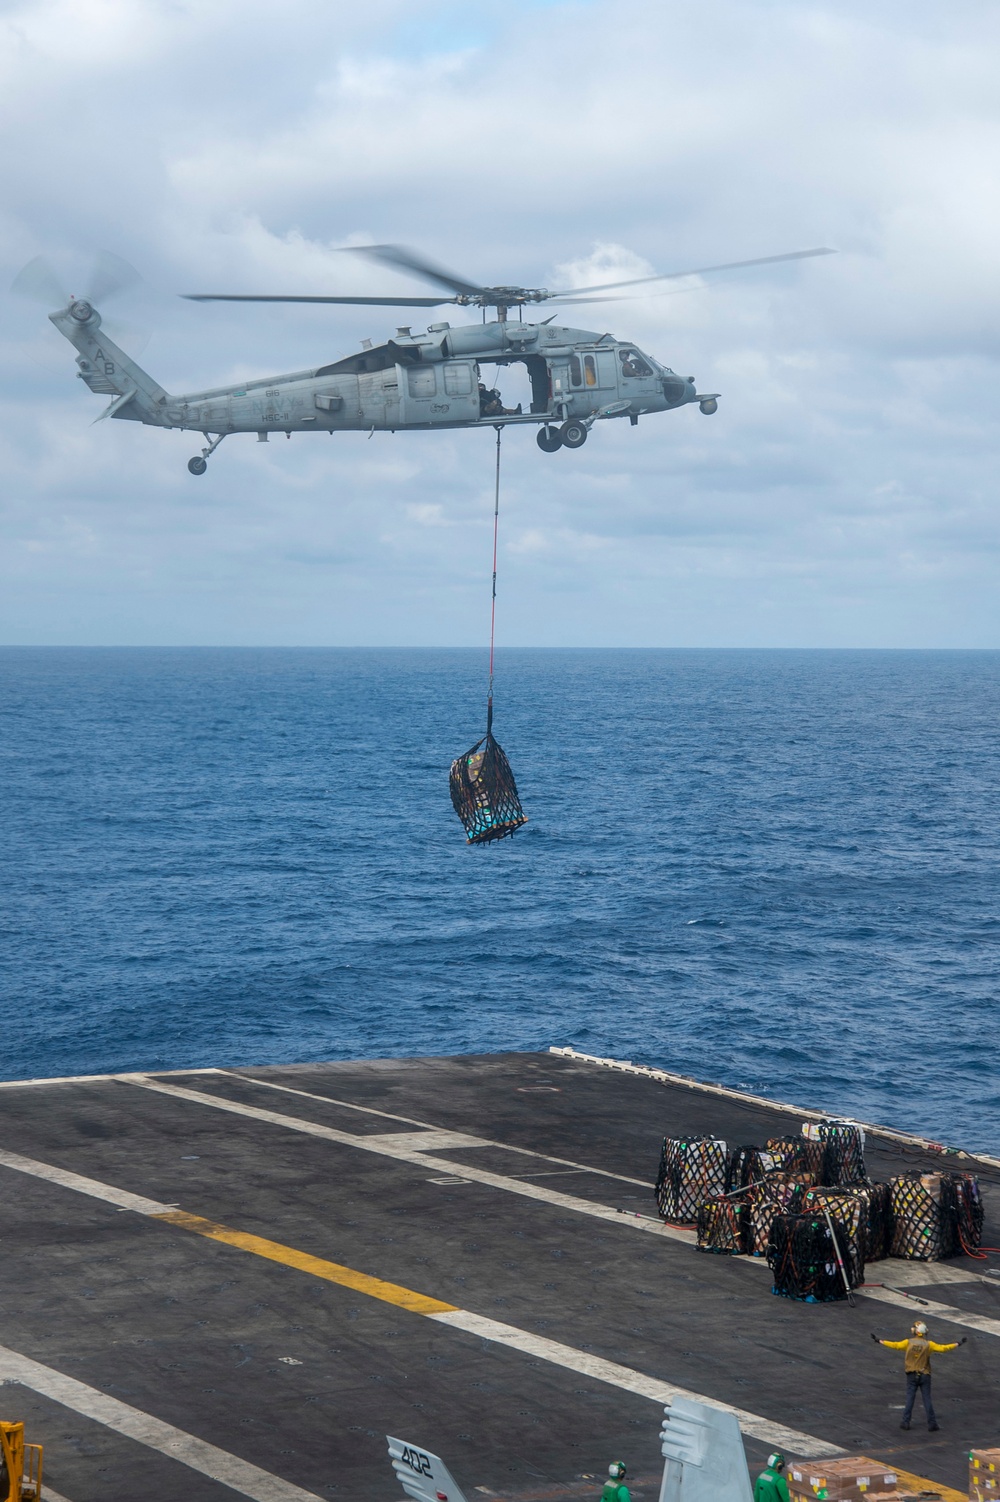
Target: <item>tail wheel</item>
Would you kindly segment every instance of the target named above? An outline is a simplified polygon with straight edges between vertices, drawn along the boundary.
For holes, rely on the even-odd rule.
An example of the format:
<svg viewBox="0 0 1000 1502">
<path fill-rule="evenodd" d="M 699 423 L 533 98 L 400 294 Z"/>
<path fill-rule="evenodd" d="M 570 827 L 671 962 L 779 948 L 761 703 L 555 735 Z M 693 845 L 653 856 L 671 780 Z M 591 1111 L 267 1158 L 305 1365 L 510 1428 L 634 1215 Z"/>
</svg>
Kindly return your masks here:
<svg viewBox="0 0 1000 1502">
<path fill-rule="evenodd" d="M 560 435 L 562 444 L 571 449 L 579 448 L 587 441 L 588 430 L 585 424 L 581 421 L 570 419 L 561 426 Z"/>
<path fill-rule="evenodd" d="M 207 469 L 207 462 L 203 457 L 197 456 L 190 459 L 187 466 L 190 473 L 197 476 L 203 475 Z"/>
<path fill-rule="evenodd" d="M 548 453 L 554 453 L 562 446 L 563 440 L 558 429 L 548 426 L 541 426 L 537 432 L 536 441 L 542 451 Z"/>
</svg>

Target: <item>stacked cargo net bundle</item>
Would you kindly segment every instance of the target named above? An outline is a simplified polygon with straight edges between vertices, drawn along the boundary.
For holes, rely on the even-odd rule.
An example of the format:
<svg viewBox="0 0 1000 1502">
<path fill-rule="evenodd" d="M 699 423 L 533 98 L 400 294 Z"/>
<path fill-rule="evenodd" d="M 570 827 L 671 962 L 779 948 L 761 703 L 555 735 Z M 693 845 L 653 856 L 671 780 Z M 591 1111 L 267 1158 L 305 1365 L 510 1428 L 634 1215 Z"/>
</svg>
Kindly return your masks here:
<svg viewBox="0 0 1000 1502">
<path fill-rule="evenodd" d="M 818 1123 L 818 1141 L 825 1144 L 824 1167 L 824 1182 L 831 1186 L 845 1186 L 867 1183 L 867 1175 L 864 1157 L 864 1131 L 852 1123 L 831 1121 Z"/>
<path fill-rule="evenodd" d="M 825 1184 L 826 1144 L 820 1141 L 791 1136 L 783 1138 L 770 1138 L 766 1145 L 776 1167 L 786 1172 L 809 1175 L 811 1184 Z"/>
<path fill-rule="evenodd" d="M 830 1226 L 851 1287 L 858 1287 L 864 1280 L 865 1254 L 869 1201 L 868 1192 L 862 1189 L 826 1187 L 809 1189 L 804 1196 L 803 1209 L 805 1213 L 829 1216 Z"/>
<path fill-rule="evenodd" d="M 977 1249 L 981 1241 L 983 1213 L 977 1178 L 971 1174 L 913 1173 L 891 1179 L 893 1227 L 891 1255 L 911 1260 L 935 1261 Z"/>
<path fill-rule="evenodd" d="M 706 1201 L 725 1194 L 728 1156 L 726 1143 L 718 1139 L 693 1137 L 682 1139 L 664 1139 L 656 1185 L 656 1200 L 660 1216 L 666 1221 L 689 1224 L 696 1222 L 699 1206 Z"/>
<path fill-rule="evenodd" d="M 846 1298 L 847 1294 L 831 1232 L 825 1216 L 813 1214 L 777 1216 L 773 1222 L 771 1244 L 768 1251 L 768 1263 L 773 1275 L 773 1294 L 807 1302 L 831 1302 Z"/>
<path fill-rule="evenodd" d="M 744 1190 L 762 1181 L 774 1166 L 770 1156 L 754 1145 L 745 1145 L 732 1148 L 727 1162 L 726 1193 Z"/>
<path fill-rule="evenodd" d="M 749 1195 L 749 1212 L 745 1222 L 745 1248 L 751 1256 L 766 1257 L 770 1246 L 773 1222 L 778 1215 L 798 1214 L 811 1182 L 810 1175 L 771 1174 L 766 1182 L 757 1186 Z"/>
<path fill-rule="evenodd" d="M 872 1262 L 885 1259 L 890 1255 L 892 1242 L 893 1226 L 891 1187 L 888 1183 L 869 1182 L 866 1188 L 868 1199 L 868 1211 L 865 1244 L 865 1261 Z"/>
<path fill-rule="evenodd" d="M 741 1255 L 744 1250 L 744 1223 L 748 1206 L 727 1195 L 704 1200 L 697 1209 L 697 1250 L 727 1255 Z"/>
</svg>

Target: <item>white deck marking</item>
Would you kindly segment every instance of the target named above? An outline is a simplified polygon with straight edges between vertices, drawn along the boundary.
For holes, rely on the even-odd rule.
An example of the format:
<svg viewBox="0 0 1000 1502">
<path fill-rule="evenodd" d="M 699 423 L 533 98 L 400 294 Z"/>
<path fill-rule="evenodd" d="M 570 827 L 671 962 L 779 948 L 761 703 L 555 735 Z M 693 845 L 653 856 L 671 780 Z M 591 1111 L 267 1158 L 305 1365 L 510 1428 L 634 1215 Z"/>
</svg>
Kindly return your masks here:
<svg viewBox="0 0 1000 1502">
<path fill-rule="evenodd" d="M 747 1411 L 560 1343 L 463 1310 L 427 1315 L 431 1320 L 510 1348 L 661 1404 L 679 1396 L 694 1399 L 735 1415 L 743 1432 L 768 1444 L 776 1444 L 814 1458 L 831 1457 L 845 1454 L 843 1449 Z"/>
<path fill-rule="evenodd" d="M 438 1131 L 434 1124 L 400 1116 L 396 1116 L 365 1106 L 294 1088 L 233 1071 L 215 1070 L 217 1074 L 243 1082 L 368 1114 L 406 1122 L 415 1127 Z M 476 1138 L 474 1145 L 496 1147 L 515 1154 L 532 1157 L 621 1182 L 648 1188 L 647 1182 L 611 1171 L 598 1168 L 496 1140 Z"/>
<path fill-rule="evenodd" d="M 167 1213 L 175 1207 L 158 1202 L 48 1164 L 0 1149 L 0 1165 L 46 1180 L 117 1206 L 122 1209 L 132 1210 L 142 1215 L 154 1215 Z"/>
<path fill-rule="evenodd" d="M 663 1238 L 695 1245 L 695 1232 L 669 1226 L 657 1220 L 622 1215 L 616 1209 L 538 1185 L 420 1152 L 417 1147 L 421 1134 L 389 1134 L 385 1137 L 359 1135 L 197 1091 L 163 1083 L 142 1075 L 121 1075 L 119 1081 L 172 1097 L 242 1116 L 384 1156 L 421 1167 L 442 1170 L 469 1181 L 606 1221 L 623 1223 Z"/>
<path fill-rule="evenodd" d="M 250 1463 L 54 1369 L 41 1364 L 13 1350 L 0 1346 L 0 1381 L 19 1383 L 114 1431 L 163 1454 L 257 1502 L 316 1502 L 316 1494 L 298 1487 Z M 55 1497 L 43 1480 L 43 1497 Z"/>
<path fill-rule="evenodd" d="M 273 1243 L 265 1243 L 263 1250 L 271 1259 L 289 1265 L 316 1263 L 319 1275 L 333 1271 L 339 1280 L 368 1295 L 406 1309 L 408 1300 L 432 1305 L 432 1310 L 411 1307 L 416 1314 L 551 1363 L 660 1404 L 677 1395 L 696 1398 L 735 1414 L 747 1434 L 818 1457 L 844 1454 L 842 1448 L 743 1410 L 563 1344 L 453 1306 L 441 1312 L 442 1302 Z M 112 1428 L 176 1458 L 261 1502 L 298 1502 L 312 1496 L 226 1453 L 69 1377 L 0 1346 L 0 1381 L 19 1381 Z M 117 1204 L 122 1192 L 98 1181 L 64 1172 L 18 1155 L 3 1154 L 5 1165 L 86 1195 Z M 245 1236 L 194 1217 L 191 1229 L 202 1234 L 222 1233 L 234 1238 L 232 1243 L 253 1254 L 261 1238 Z M 137 1212 L 176 1225 L 180 1217 L 172 1208 L 128 1196 L 138 1204 L 152 1207 Z M 257 1478 L 264 1478 L 256 1491 L 249 1486 Z"/>
<path fill-rule="evenodd" d="M 920 1304 L 914 1298 L 883 1288 L 855 1289 L 856 1296 L 907 1309 L 912 1318 L 924 1318 L 929 1316 L 991 1335 L 1000 1336 L 1000 1320 L 960 1309 L 920 1297 Z"/>
<path fill-rule="evenodd" d="M 437 1152 L 450 1149 L 455 1150 L 487 1147 L 493 1145 L 480 1138 L 459 1132 L 447 1130 L 431 1130 L 422 1132 L 393 1133 L 387 1134 L 372 1134 L 365 1139 L 377 1143 L 383 1147 L 393 1148 L 399 1146 L 407 1148 L 416 1148 L 422 1152 Z"/>
</svg>

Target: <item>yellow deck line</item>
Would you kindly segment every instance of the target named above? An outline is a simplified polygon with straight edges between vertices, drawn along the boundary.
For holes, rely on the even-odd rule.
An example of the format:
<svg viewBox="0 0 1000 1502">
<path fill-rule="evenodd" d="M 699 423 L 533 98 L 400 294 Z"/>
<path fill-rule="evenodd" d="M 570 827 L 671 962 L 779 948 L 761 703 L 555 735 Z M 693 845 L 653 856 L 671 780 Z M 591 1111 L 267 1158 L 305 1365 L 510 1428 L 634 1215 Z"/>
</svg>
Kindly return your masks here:
<svg viewBox="0 0 1000 1502">
<path fill-rule="evenodd" d="M 968 1494 L 945 1486 L 927 1478 L 921 1477 L 901 1469 L 893 1463 L 886 1467 L 897 1475 L 899 1483 L 898 1490 L 917 1492 L 934 1492 L 946 1502 L 968 1502 Z"/>
<path fill-rule="evenodd" d="M 267 1239 L 231 1229 L 198 1216 L 181 1211 L 171 1211 L 150 1217 L 293 1268 L 410 1311 L 425 1315 L 459 1312 L 456 1306 Z"/>
</svg>

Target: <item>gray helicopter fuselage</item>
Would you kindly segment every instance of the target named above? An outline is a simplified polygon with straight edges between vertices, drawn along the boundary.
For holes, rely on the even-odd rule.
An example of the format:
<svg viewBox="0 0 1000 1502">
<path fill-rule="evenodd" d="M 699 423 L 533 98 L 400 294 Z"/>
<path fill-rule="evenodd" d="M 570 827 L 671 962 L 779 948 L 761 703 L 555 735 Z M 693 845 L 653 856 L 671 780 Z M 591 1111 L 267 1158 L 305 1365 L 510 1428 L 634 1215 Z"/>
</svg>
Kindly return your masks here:
<svg viewBox="0 0 1000 1502">
<path fill-rule="evenodd" d="M 238 433 L 434 430 L 505 423 L 550 423 L 624 416 L 633 418 L 715 398 L 698 395 L 693 379 L 678 376 L 630 344 L 598 332 L 517 321 L 494 321 L 451 328 L 447 322 L 431 325 L 426 334 L 413 335 L 405 327 L 393 339 L 318 368 L 175 397 L 164 390 L 101 332 L 100 314 L 87 303 L 77 302 L 49 317 L 77 349 L 80 375 L 92 390 L 116 397 L 105 415 L 162 427 L 223 436 Z M 531 381 L 530 411 L 483 413 L 480 397 L 480 363 L 494 365 L 525 364 Z"/>
</svg>

